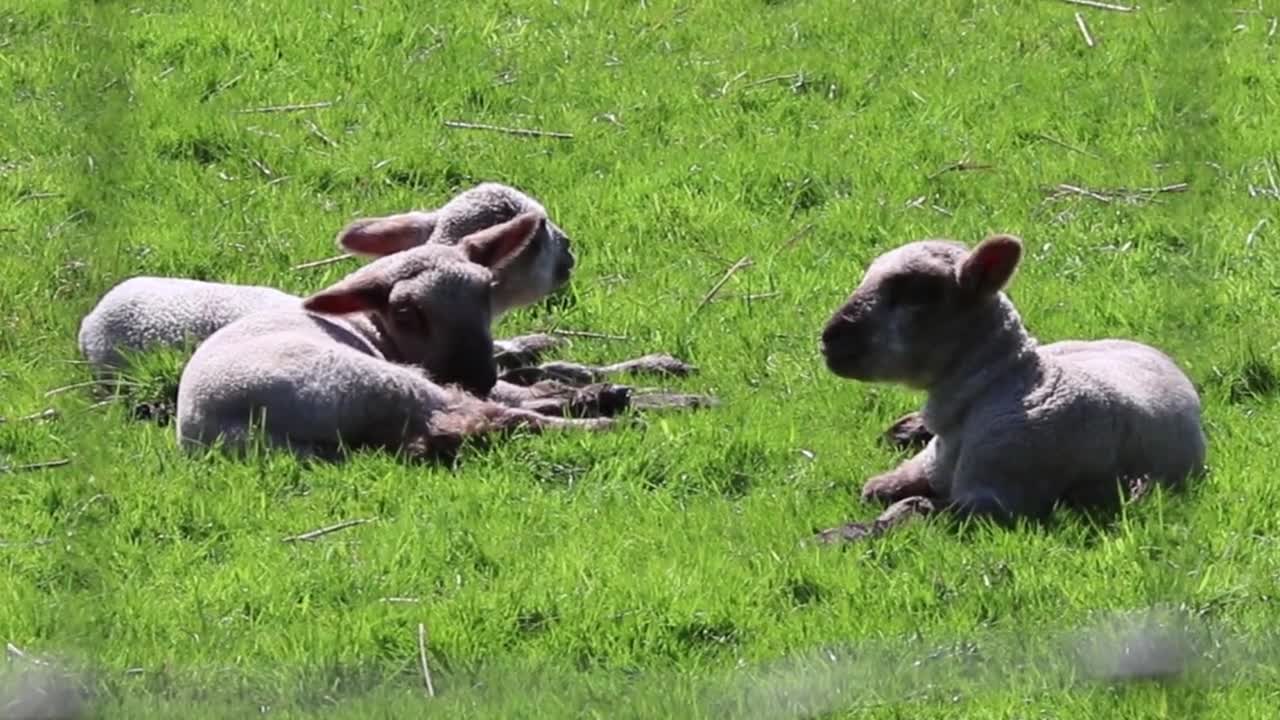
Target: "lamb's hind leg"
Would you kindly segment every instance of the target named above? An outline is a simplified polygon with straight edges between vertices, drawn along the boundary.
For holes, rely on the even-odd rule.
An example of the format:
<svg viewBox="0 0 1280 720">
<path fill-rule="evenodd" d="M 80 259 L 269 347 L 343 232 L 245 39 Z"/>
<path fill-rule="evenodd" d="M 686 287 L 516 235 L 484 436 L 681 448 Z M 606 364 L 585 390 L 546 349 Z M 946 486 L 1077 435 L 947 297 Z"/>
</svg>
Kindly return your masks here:
<svg viewBox="0 0 1280 720">
<path fill-rule="evenodd" d="M 563 338 L 544 333 L 536 333 L 494 341 L 494 358 L 500 371 L 507 371 L 536 365 L 544 354 L 567 343 Z"/>
<path fill-rule="evenodd" d="M 489 393 L 490 400 L 507 406 L 529 410 L 545 415 L 568 417 L 609 417 L 619 414 L 631 406 L 631 389 L 625 386 L 602 383 L 593 384 L 582 387 L 568 385 L 554 381 L 543 381 L 530 386 L 522 386 L 500 381 Z"/>
<path fill-rule="evenodd" d="M 542 414 L 528 409 L 511 407 L 495 402 L 467 397 L 432 415 L 427 433 L 410 441 L 409 450 L 412 455 L 430 458 L 452 458 L 464 443 L 469 441 L 484 444 L 496 436 L 519 430 L 536 433 L 551 429 L 574 429 L 596 431 L 612 428 L 615 422 L 612 418 L 565 418 Z"/>
<path fill-rule="evenodd" d="M 897 419 L 883 434 L 882 439 L 891 446 L 898 449 L 919 449 L 925 447 L 934 435 L 925 425 L 922 413 L 918 412 L 911 412 Z"/>
</svg>

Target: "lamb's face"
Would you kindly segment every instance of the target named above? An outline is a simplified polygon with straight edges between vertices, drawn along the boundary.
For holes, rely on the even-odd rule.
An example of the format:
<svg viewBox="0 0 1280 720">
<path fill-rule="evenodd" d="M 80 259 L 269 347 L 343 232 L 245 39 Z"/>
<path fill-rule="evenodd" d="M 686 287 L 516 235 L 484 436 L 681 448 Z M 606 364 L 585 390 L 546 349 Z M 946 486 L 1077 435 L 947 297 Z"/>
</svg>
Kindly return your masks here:
<svg viewBox="0 0 1280 720">
<path fill-rule="evenodd" d="M 422 271 L 395 283 L 390 292 L 386 309 L 380 313 L 384 332 L 395 351 L 399 362 L 419 366 L 433 380 L 442 384 L 457 384 L 469 392 L 485 396 L 497 382 L 497 370 L 494 362 L 490 307 L 492 275 L 487 268 L 465 260 L 459 252 L 456 257 L 444 257 L 423 267 Z"/>
<path fill-rule="evenodd" d="M 523 250 L 494 273 L 494 311 L 497 317 L 511 309 L 538 301 L 566 284 L 576 263 L 570 248 L 570 240 L 563 230 L 548 219 L 538 229 L 535 235 Z M 545 209 L 529 196 L 511 187 L 495 183 L 483 183 L 456 196 L 437 213 L 438 219 L 431 242 L 449 245 L 474 232 L 509 220 L 523 213 L 534 212 L 546 215 Z"/>
<path fill-rule="evenodd" d="M 958 272 L 968 253 L 962 244 L 940 241 L 921 241 L 902 246 L 875 259 L 856 290 L 828 321 L 821 335 L 821 350 L 829 369 L 839 376 L 858 380 L 899 382 L 914 387 L 928 387 L 954 353 L 955 344 L 963 341 L 967 317 L 978 305 L 972 294 L 963 290 Z"/>
</svg>

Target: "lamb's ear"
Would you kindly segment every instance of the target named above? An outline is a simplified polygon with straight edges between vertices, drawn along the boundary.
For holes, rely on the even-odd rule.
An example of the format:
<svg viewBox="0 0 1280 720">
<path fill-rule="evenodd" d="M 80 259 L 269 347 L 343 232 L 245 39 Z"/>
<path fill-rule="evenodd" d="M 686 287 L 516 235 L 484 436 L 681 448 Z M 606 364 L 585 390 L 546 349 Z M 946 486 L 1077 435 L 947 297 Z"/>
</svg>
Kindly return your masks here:
<svg viewBox="0 0 1280 720">
<path fill-rule="evenodd" d="M 517 216 L 503 223 L 486 228 L 467 236 L 460 242 L 459 247 L 471 261 L 495 270 L 500 268 L 520 254 L 537 235 L 546 220 L 546 216 L 541 212 L 531 211 Z"/>
<path fill-rule="evenodd" d="M 337 235 L 336 242 L 338 246 L 353 254 L 374 257 L 385 256 L 427 243 L 436 225 L 436 214 L 429 212 L 413 211 L 384 217 L 359 219 L 350 223 Z"/>
<path fill-rule="evenodd" d="M 382 311 L 386 309 L 393 284 L 383 272 L 379 271 L 356 272 L 331 286 L 308 297 L 303 300 L 303 309 L 313 312 L 330 315 L 338 315 L 361 312 Z"/>
<path fill-rule="evenodd" d="M 990 236 L 979 244 L 965 259 L 958 270 L 958 279 L 961 287 L 965 292 L 980 296 L 991 295 L 1001 290 L 1011 278 L 1021 258 L 1022 246 L 1020 239 L 1011 235 L 999 234 Z"/>
</svg>

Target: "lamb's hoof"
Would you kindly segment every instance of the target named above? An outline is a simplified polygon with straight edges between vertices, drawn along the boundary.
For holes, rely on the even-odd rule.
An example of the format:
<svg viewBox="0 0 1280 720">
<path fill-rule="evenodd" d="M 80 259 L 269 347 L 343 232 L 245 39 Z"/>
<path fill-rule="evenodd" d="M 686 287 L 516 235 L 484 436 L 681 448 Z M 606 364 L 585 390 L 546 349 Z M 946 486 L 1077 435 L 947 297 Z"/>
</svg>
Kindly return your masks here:
<svg viewBox="0 0 1280 720">
<path fill-rule="evenodd" d="M 594 369 L 577 363 L 557 361 L 545 363 L 534 369 L 541 373 L 539 380 L 548 379 L 575 385 L 585 385 L 598 381 L 600 373 Z"/>
<path fill-rule="evenodd" d="M 898 419 L 883 433 L 882 437 L 885 442 L 894 448 L 901 449 L 923 448 L 933 438 L 933 434 L 925 426 L 922 414 L 914 411 Z"/>
<path fill-rule="evenodd" d="M 541 356 L 547 352 L 562 346 L 567 342 L 561 338 L 543 333 L 537 333 L 496 341 L 494 342 L 495 349 L 494 358 L 500 368 L 505 369 L 512 369 L 537 363 Z"/>
<path fill-rule="evenodd" d="M 529 386 L 547 380 L 547 375 L 540 367 L 532 366 L 523 366 L 507 369 L 498 376 L 501 381 L 520 386 Z"/>
<path fill-rule="evenodd" d="M 582 418 L 567 420 L 565 422 L 569 423 L 569 427 L 580 430 L 585 430 L 591 432 L 598 432 L 610 430 L 616 428 L 619 424 L 617 419 L 609 417 L 597 417 L 595 418 Z"/>
<path fill-rule="evenodd" d="M 171 425 L 175 409 L 175 403 L 167 401 L 144 401 L 134 404 L 130 409 L 131 417 L 136 420 L 149 421 L 161 426 Z"/>
<path fill-rule="evenodd" d="M 586 386 L 578 390 L 570 400 L 567 407 L 570 417 L 587 418 L 611 417 L 626 410 L 631 404 L 631 387 L 603 383 Z"/>
<path fill-rule="evenodd" d="M 657 353 L 644 356 L 615 365 L 616 371 L 631 374 L 649 374 L 673 377 L 685 377 L 697 372 L 697 367 L 664 353 Z"/>
<path fill-rule="evenodd" d="M 929 515 L 937 511 L 934 503 L 928 498 L 920 496 L 912 496 L 896 502 L 884 511 L 872 522 L 853 522 L 818 532 L 814 539 L 820 544 L 828 545 L 840 542 L 854 542 L 882 535 L 891 528 L 901 524 L 914 517 Z"/>
<path fill-rule="evenodd" d="M 631 406 L 636 409 L 651 410 L 674 409 L 698 409 L 716 407 L 721 402 L 715 396 L 707 395 L 672 393 L 661 391 L 652 391 L 634 394 L 631 401 Z"/>
<path fill-rule="evenodd" d="M 875 536 L 878 532 L 874 522 L 869 523 L 861 522 L 851 522 L 845 524 L 817 532 L 813 538 L 818 544 L 827 545 L 860 541 Z"/>
<path fill-rule="evenodd" d="M 921 488 L 918 484 L 913 483 L 894 472 L 888 472 L 873 477 L 866 482 L 861 490 L 861 496 L 863 500 L 888 506 L 906 498 L 921 495 Z"/>
<path fill-rule="evenodd" d="M 895 502 L 885 510 L 877 517 L 876 524 L 883 529 L 899 524 L 913 516 L 923 516 L 933 514 L 937 508 L 931 499 L 923 496 L 912 496 Z"/>
</svg>

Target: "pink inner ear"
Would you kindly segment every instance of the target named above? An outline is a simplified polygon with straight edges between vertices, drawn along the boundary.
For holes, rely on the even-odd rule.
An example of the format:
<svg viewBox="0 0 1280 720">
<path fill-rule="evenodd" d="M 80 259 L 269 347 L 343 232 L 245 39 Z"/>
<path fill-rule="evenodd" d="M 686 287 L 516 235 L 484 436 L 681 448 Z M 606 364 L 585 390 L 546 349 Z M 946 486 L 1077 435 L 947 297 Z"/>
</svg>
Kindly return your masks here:
<svg viewBox="0 0 1280 720">
<path fill-rule="evenodd" d="M 362 255 L 375 256 L 387 256 L 423 244 L 425 239 L 423 230 L 427 228 L 420 219 L 411 214 L 358 221 L 348 226 L 339 237 L 339 245 L 351 252 Z"/>
<path fill-rule="evenodd" d="M 366 277 L 354 281 L 350 280 L 342 282 L 335 286 L 304 299 L 303 308 L 309 311 L 324 314 L 337 315 L 375 311 L 385 308 L 388 301 L 390 290 L 389 286 L 374 279 Z"/>
<path fill-rule="evenodd" d="M 340 315 L 366 311 L 370 309 L 367 303 L 362 300 L 358 294 L 348 293 L 337 293 L 329 294 L 325 293 L 313 296 L 303 301 L 303 308 L 309 311 L 323 314 Z"/>
<path fill-rule="evenodd" d="M 528 212 L 497 225 L 473 233 L 464 242 L 468 257 L 474 262 L 496 270 L 522 251 L 528 244 L 541 225 L 543 217 L 540 213 Z"/>
<path fill-rule="evenodd" d="M 999 270 L 1008 264 L 1010 259 L 1008 246 L 999 245 L 988 249 L 979 255 L 977 259 L 978 268 L 980 272 L 984 276 Z"/>
</svg>

